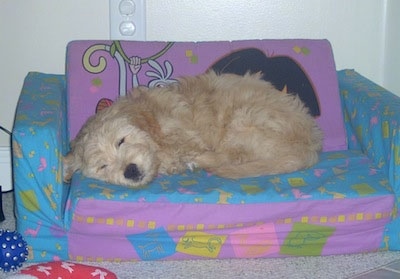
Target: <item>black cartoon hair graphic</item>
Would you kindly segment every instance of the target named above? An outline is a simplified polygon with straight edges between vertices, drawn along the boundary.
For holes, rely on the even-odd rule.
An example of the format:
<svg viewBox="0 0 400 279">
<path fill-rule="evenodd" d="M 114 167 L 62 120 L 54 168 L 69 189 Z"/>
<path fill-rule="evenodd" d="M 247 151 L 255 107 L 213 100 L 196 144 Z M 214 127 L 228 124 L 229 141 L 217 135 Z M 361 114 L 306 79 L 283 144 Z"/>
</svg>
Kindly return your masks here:
<svg viewBox="0 0 400 279">
<path fill-rule="evenodd" d="M 230 53 L 214 63 L 210 68 L 218 73 L 232 73 L 240 75 L 243 75 L 248 72 L 253 73 L 261 72 L 263 75 L 263 79 L 272 83 L 278 90 L 290 93 L 296 93 L 308 108 L 311 114 L 315 117 L 321 114 L 318 100 L 312 84 L 306 74 L 298 63 L 290 57 L 286 56 L 275 56 L 267 57 L 263 51 L 255 48 L 247 48 Z"/>
</svg>

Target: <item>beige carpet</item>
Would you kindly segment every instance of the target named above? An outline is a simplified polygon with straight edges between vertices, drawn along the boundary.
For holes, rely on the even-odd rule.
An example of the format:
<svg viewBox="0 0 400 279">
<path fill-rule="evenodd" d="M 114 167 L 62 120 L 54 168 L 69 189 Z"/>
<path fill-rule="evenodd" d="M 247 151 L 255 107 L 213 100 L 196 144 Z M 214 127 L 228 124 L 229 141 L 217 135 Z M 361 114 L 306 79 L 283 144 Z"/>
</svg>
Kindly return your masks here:
<svg viewBox="0 0 400 279">
<path fill-rule="evenodd" d="M 128 263 L 84 263 L 104 267 L 115 273 L 119 279 L 146 278 L 188 278 L 192 279 L 203 278 L 250 278 L 254 279 L 259 278 L 277 279 L 288 278 L 321 278 L 326 279 L 333 278 L 337 279 L 342 278 L 372 279 L 389 278 L 400 278 L 400 252 L 380 252 L 366 254 L 346 255 L 323 257 L 304 257 L 280 259 L 203 260 L 191 261 L 167 261 Z M 3 208 L 5 212 L 6 220 L 0 224 L 0 229 L 6 229 L 15 230 L 15 222 L 13 214 L 13 193 L 3 193 Z M 6 278 L 13 274 L 0 273 L 0 279 Z"/>
</svg>

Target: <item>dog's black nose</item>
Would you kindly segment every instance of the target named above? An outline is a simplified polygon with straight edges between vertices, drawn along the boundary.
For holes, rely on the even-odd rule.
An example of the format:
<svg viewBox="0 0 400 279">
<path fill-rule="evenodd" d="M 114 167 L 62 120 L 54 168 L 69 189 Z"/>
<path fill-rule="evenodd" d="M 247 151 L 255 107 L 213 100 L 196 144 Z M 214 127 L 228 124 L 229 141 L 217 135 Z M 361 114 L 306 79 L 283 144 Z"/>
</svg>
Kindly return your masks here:
<svg viewBox="0 0 400 279">
<path fill-rule="evenodd" d="M 136 181 L 140 179 L 141 178 L 141 174 L 137 166 L 137 165 L 132 163 L 127 166 L 124 172 L 124 177 L 131 180 Z"/>
</svg>

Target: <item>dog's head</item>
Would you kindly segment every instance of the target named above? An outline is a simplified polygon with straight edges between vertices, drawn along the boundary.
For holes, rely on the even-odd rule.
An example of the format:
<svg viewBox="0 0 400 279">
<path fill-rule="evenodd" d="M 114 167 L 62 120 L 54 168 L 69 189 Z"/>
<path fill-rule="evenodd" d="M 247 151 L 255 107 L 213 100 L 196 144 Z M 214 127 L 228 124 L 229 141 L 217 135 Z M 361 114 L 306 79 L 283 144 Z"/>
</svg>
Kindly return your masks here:
<svg viewBox="0 0 400 279">
<path fill-rule="evenodd" d="M 136 187 L 148 183 L 157 175 L 159 162 L 156 156 L 156 152 L 157 146 L 148 132 L 140 128 L 145 120 L 141 117 L 142 121 L 136 121 L 139 125 L 135 125 L 135 120 L 130 116 L 125 115 L 122 113 L 117 113 L 118 109 L 113 106 L 102 111 L 88 120 L 82 128 L 77 136 L 71 143 L 71 150 L 64 158 L 64 181 L 69 182 L 74 172 L 79 170 L 86 176 L 106 181 L 113 184 L 117 184 L 132 187 Z"/>
</svg>

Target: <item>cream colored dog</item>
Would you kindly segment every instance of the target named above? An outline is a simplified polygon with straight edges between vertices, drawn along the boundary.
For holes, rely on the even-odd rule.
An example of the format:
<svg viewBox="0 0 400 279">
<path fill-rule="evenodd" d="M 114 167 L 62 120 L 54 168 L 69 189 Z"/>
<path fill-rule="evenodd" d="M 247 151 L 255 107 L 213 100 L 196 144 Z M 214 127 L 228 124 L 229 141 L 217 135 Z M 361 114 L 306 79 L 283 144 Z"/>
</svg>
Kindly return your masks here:
<svg viewBox="0 0 400 279">
<path fill-rule="evenodd" d="M 298 97 L 278 91 L 271 84 L 260 79 L 260 74 L 240 76 L 229 74 L 216 75 L 213 71 L 199 76 L 182 78 L 176 83 L 160 88 L 137 88 L 130 96 L 121 98 L 110 107 L 99 112 L 88 120 L 71 144 L 71 151 L 64 159 L 64 180 L 69 181 L 74 171 L 80 170 L 86 176 L 103 180 L 111 183 L 134 187 L 148 183 L 158 174 L 170 174 L 179 173 L 191 168 L 202 168 L 217 175 L 228 178 L 252 177 L 270 174 L 286 173 L 309 167 L 317 162 L 322 143 L 322 134 L 315 121 Z"/>
</svg>

